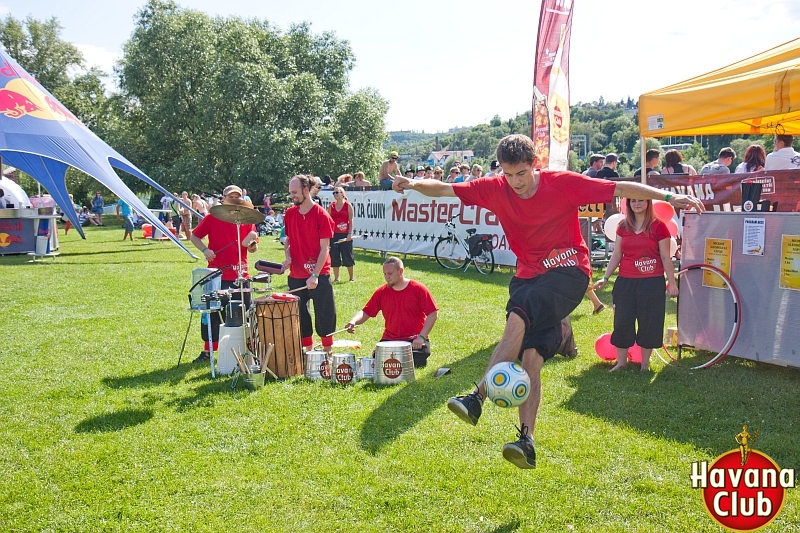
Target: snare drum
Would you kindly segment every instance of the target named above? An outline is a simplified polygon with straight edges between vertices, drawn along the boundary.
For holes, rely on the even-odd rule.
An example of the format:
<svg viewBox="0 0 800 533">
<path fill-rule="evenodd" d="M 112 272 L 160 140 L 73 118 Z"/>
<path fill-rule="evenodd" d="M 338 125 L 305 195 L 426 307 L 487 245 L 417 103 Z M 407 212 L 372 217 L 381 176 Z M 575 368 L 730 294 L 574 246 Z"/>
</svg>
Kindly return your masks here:
<svg viewBox="0 0 800 533">
<path fill-rule="evenodd" d="M 403 382 L 411 382 L 415 381 L 415 375 L 411 343 L 406 341 L 382 341 L 376 344 L 375 355 L 375 368 L 374 379 L 375 383 L 385 385 L 397 384 Z"/>
<path fill-rule="evenodd" d="M 356 381 L 356 360 L 354 354 L 333 354 L 331 360 L 331 370 L 330 377 L 331 383 L 346 385 Z"/>
<path fill-rule="evenodd" d="M 217 269 L 205 268 L 197 268 L 192 271 L 192 288 L 190 293 L 191 309 L 200 311 L 209 310 L 217 310 L 221 309 L 221 302 L 217 299 L 210 299 L 206 302 L 202 302 L 202 295 L 221 290 L 221 276 L 216 276 L 198 285 L 199 281 L 210 274 L 217 271 Z"/>
<path fill-rule="evenodd" d="M 329 380 L 331 376 L 331 368 L 327 352 L 323 351 L 308 351 L 305 355 L 306 359 L 305 366 L 305 377 L 310 380 Z"/>
<path fill-rule="evenodd" d="M 266 354 L 268 343 L 275 344 L 267 366 L 280 378 L 304 374 L 304 362 L 301 344 L 299 309 L 299 298 L 288 300 L 277 300 L 270 297 L 262 297 L 254 300 L 255 305 L 256 325 L 255 332 L 257 340 L 256 347 L 256 352 L 262 359 Z"/>
</svg>

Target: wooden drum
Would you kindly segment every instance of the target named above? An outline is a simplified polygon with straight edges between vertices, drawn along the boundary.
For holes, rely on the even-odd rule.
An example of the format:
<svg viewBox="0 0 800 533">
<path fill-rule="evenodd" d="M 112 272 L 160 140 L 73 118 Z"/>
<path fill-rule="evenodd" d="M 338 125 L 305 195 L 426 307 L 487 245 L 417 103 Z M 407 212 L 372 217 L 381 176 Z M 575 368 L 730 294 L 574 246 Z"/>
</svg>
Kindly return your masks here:
<svg viewBox="0 0 800 533">
<path fill-rule="evenodd" d="M 264 358 L 269 342 L 275 346 L 267 366 L 280 378 L 304 374 L 304 364 L 301 343 L 299 309 L 299 298 L 292 295 L 282 295 L 282 299 L 276 299 L 272 297 L 264 297 L 255 299 L 256 333 L 257 340 L 255 350 L 260 358 Z"/>
</svg>

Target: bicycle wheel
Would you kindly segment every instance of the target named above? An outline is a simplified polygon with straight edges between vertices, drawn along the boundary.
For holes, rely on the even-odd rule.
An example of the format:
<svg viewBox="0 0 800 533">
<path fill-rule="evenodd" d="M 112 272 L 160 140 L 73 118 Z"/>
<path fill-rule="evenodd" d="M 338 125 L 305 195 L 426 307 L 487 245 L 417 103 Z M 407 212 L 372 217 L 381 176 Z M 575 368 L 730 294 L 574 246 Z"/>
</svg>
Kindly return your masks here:
<svg viewBox="0 0 800 533">
<path fill-rule="evenodd" d="M 495 262 L 492 250 L 484 250 L 480 255 L 473 257 L 473 261 L 476 268 L 481 274 L 487 275 L 492 273 L 495 267 Z"/>
<path fill-rule="evenodd" d="M 469 260 L 466 251 L 457 240 L 450 237 L 440 237 L 436 243 L 434 249 L 435 260 L 443 267 L 447 269 L 458 269 L 464 267 Z"/>
</svg>

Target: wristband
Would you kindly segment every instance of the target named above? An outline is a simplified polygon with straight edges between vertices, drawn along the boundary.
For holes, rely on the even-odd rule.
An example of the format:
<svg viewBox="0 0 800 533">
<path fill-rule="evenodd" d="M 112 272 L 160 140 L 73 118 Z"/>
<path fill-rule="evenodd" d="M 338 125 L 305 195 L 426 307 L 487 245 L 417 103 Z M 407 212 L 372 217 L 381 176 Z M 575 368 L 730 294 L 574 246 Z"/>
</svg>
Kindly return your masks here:
<svg viewBox="0 0 800 533">
<path fill-rule="evenodd" d="M 670 199 L 673 195 L 671 193 L 667 193 L 665 196 L 664 201 L 670 202 L 669 201 Z"/>
<path fill-rule="evenodd" d="M 424 339 L 423 340 L 427 341 L 430 339 L 424 335 L 420 334 L 417 336 Z"/>
<path fill-rule="evenodd" d="M 609 278 L 605 277 L 601 278 L 607 283 L 609 282 Z"/>
<path fill-rule="evenodd" d="M 205 254 L 204 253 L 208 250 L 208 247 L 204 247 L 204 248 L 201 253 Z"/>
<path fill-rule="evenodd" d="M 318 277 L 318 274 L 312 273 L 310 277 L 312 277 L 318 279 L 319 275 Z"/>
</svg>

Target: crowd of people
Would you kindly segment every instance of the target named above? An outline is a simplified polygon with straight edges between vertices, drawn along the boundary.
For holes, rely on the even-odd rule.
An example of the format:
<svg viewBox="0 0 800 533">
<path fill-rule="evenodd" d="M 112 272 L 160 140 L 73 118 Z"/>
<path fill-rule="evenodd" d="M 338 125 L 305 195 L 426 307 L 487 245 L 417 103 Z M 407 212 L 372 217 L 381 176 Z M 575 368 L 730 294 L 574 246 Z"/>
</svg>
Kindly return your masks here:
<svg viewBox="0 0 800 533">
<path fill-rule="evenodd" d="M 793 149 L 793 135 L 774 135 L 773 152 L 768 155 L 761 144 L 752 144 L 746 150 L 742 162 L 731 171 L 732 163 L 736 158 L 736 151 L 730 147 L 724 147 L 718 153 L 717 159 L 702 166 L 699 171 L 689 164 L 684 162 L 683 156 L 679 150 L 671 149 L 664 153 L 663 164 L 658 171 L 661 160 L 660 150 L 655 149 L 647 149 L 645 157 L 647 175 L 706 175 L 756 172 L 766 170 L 795 170 L 800 168 L 800 154 Z M 584 175 L 606 179 L 620 178 L 617 168 L 619 161 L 617 153 L 594 154 L 589 157 L 589 168 L 583 172 Z M 634 177 L 641 176 L 642 169 L 638 168 L 634 173 Z"/>
</svg>

